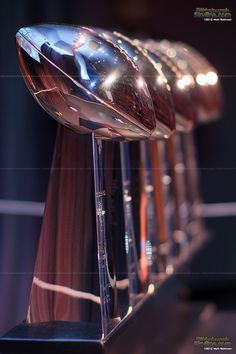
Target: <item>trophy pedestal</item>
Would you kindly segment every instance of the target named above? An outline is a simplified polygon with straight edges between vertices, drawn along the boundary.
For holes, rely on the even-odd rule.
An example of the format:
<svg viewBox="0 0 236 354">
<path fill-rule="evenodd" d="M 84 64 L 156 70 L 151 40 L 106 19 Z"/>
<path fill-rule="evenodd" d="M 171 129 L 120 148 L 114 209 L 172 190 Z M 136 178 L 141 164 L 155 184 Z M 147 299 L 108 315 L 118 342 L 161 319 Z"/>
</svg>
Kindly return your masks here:
<svg viewBox="0 0 236 354">
<path fill-rule="evenodd" d="M 98 354 L 96 353 L 113 354 L 127 354 L 127 348 L 134 354 L 140 353 L 140 348 L 145 348 L 143 354 L 170 353 L 185 341 L 187 336 L 198 323 L 201 314 L 209 303 L 204 301 L 199 303 L 194 303 L 185 299 L 185 295 L 188 295 L 189 284 L 191 284 L 191 277 L 190 277 L 192 265 L 209 243 L 209 238 L 207 237 L 193 247 L 188 257 L 178 264 L 176 272 L 169 276 L 160 283 L 156 294 L 150 295 L 140 302 L 131 315 L 124 319 L 109 336 L 105 342 L 101 340 L 101 331 L 99 326 L 83 323 L 77 323 L 58 321 L 36 324 L 29 324 L 23 323 L 14 328 L 0 339 L 0 353 L 14 353 L 35 354 L 44 352 L 46 354 L 57 353 Z M 169 339 L 173 337 L 173 341 Z"/>
<path fill-rule="evenodd" d="M 86 354 L 98 354 L 103 353 L 103 346 L 101 340 L 101 332 L 99 326 L 83 323 L 76 323 L 60 321 L 49 322 L 36 324 L 30 324 L 23 322 L 5 334 L 5 336 L 0 339 L 0 348 L 1 352 L 14 353 L 40 353 L 44 352 L 57 353 L 74 352 Z"/>
</svg>

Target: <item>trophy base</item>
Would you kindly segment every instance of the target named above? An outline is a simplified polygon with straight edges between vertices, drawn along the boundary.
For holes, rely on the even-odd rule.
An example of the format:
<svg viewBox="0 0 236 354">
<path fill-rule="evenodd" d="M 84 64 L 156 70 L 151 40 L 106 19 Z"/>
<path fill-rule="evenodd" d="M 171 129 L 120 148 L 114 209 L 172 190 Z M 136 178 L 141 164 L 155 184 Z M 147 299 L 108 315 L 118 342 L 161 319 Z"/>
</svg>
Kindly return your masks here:
<svg viewBox="0 0 236 354">
<path fill-rule="evenodd" d="M 0 353 L 40 353 L 44 352 L 57 353 L 69 353 L 98 354 L 103 353 L 103 345 L 101 339 L 101 334 L 100 327 L 98 326 L 87 323 L 78 323 L 59 321 L 31 324 L 23 322 L 9 331 L 4 336 L 0 338 Z"/>
<path fill-rule="evenodd" d="M 105 341 L 101 340 L 100 326 L 87 323 L 77 323 L 60 321 L 34 324 L 21 323 L 10 331 L 0 338 L 0 353 L 23 354 L 61 353 L 94 354 L 127 354 L 127 347 L 130 353 L 137 354 L 143 349 L 143 354 L 157 354 L 157 347 L 159 353 L 174 353 L 184 342 L 195 326 L 200 325 L 201 315 L 207 309 L 212 309 L 210 301 L 192 302 L 189 297 L 192 288 L 201 287 L 201 276 L 198 282 L 196 275 L 191 276 L 191 271 L 194 263 L 199 264 L 200 260 L 205 259 L 202 255 L 205 251 L 208 255 L 212 239 L 209 235 L 193 244 L 188 254 L 176 266 L 175 272 L 167 276 L 160 282 L 156 292 L 146 297 L 134 308 L 133 312 L 120 323 L 110 334 Z"/>
</svg>

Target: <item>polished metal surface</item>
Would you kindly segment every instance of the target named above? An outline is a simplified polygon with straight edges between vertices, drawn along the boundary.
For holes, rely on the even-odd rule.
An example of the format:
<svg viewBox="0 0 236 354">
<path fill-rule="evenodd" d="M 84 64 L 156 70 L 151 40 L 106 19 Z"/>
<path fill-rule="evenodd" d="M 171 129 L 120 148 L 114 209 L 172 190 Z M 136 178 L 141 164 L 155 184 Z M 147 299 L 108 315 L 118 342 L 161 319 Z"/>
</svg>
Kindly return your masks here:
<svg viewBox="0 0 236 354">
<path fill-rule="evenodd" d="M 136 65 L 129 58 L 110 42 L 102 38 L 90 29 L 76 26 L 56 25 L 49 25 L 45 24 L 20 29 L 16 35 L 17 43 L 17 51 L 22 72 L 28 86 L 36 100 L 55 118 L 60 122 L 78 132 L 92 132 L 105 139 L 140 139 L 147 138 L 156 130 L 156 124 L 153 105 L 146 83 L 142 79 Z"/>
<path fill-rule="evenodd" d="M 200 177 L 198 165 L 197 150 L 196 152 L 194 134 L 195 133 L 191 132 L 190 133 L 182 135 L 182 142 L 184 162 L 185 166 L 186 184 L 187 197 L 189 206 L 189 213 L 188 232 L 190 236 L 196 238 L 203 237 L 206 233 L 206 229 L 203 217 L 199 213 L 199 207 L 202 203 L 202 199 L 200 187 Z"/>
<path fill-rule="evenodd" d="M 142 80 L 147 84 L 153 102 L 157 126 L 151 137 L 152 139 L 163 138 L 167 138 L 172 133 L 175 128 L 175 115 L 170 87 L 161 67 L 149 56 L 147 50 L 127 37 L 120 33 L 105 31 L 100 29 L 96 29 L 97 32 L 101 34 L 105 38 L 107 38 L 117 45 L 137 66 L 142 76 Z"/>
<path fill-rule="evenodd" d="M 145 274 L 146 266 L 145 268 L 141 267 L 140 262 L 138 248 L 141 244 L 136 240 L 135 233 L 135 226 L 136 220 L 134 220 L 133 205 L 133 199 L 131 191 L 131 172 L 130 153 L 128 144 L 122 141 L 120 144 L 121 169 L 122 179 L 122 184 L 123 200 L 124 208 L 125 230 L 125 246 L 127 257 L 127 264 L 129 283 L 129 298 L 130 312 L 138 302 L 144 297 L 148 290 L 148 280 Z M 147 259 L 145 256 L 145 260 Z"/>
<path fill-rule="evenodd" d="M 140 193 L 139 198 L 135 197 L 134 201 L 139 209 L 139 217 L 136 221 L 139 225 L 138 243 L 140 268 L 143 272 L 142 279 L 146 271 L 148 277 L 149 287 L 149 292 L 153 289 L 158 280 L 158 273 L 165 268 L 160 264 L 159 255 L 159 251 L 158 232 L 156 216 L 157 213 L 153 185 L 153 173 L 151 165 L 151 159 L 150 148 L 147 142 L 142 142 L 140 146 L 140 169 L 139 173 L 140 179 Z M 111 40 L 135 62 L 147 84 L 153 101 L 157 125 L 156 132 L 152 134 L 151 139 L 156 139 L 167 138 L 173 131 L 175 127 L 175 115 L 170 87 L 166 78 L 161 69 L 152 58 L 148 55 L 148 51 L 139 45 L 135 45 L 133 41 L 120 33 L 97 30 L 103 37 Z"/>
<path fill-rule="evenodd" d="M 195 49 L 184 43 L 176 42 L 175 45 L 177 51 L 181 51 L 185 57 L 189 64 L 195 72 L 195 80 L 198 87 L 202 90 L 202 94 L 205 98 L 205 105 L 203 105 L 202 109 L 199 113 L 199 122 L 207 122 L 219 118 L 223 108 L 223 98 L 221 84 L 216 68 L 200 53 Z"/>
<path fill-rule="evenodd" d="M 104 162 L 102 140 L 95 138 L 94 133 L 92 136 L 93 159 L 94 177 L 94 185 L 95 203 L 96 213 L 97 235 L 98 268 L 99 272 L 99 278 L 101 313 L 101 320 L 103 337 L 107 336 L 112 329 L 120 322 L 121 318 L 118 312 L 118 298 L 116 280 L 113 269 L 114 267 L 113 251 L 112 246 L 111 235 L 107 233 L 106 212 L 106 188 L 105 183 L 104 168 L 103 164 Z M 124 241 L 123 237 L 120 238 Z M 89 274 L 87 274 L 88 278 Z"/>
<path fill-rule="evenodd" d="M 205 122 L 219 117 L 221 111 L 223 106 L 223 100 L 221 87 L 216 68 L 200 53 L 185 43 L 179 42 L 171 42 L 164 40 L 158 43 L 159 48 L 176 63 L 179 68 L 182 68 L 188 72 L 182 82 L 183 86 L 191 82 L 193 89 L 193 99 L 194 103 L 197 108 L 197 122 Z"/>
<path fill-rule="evenodd" d="M 17 51 L 22 73 L 29 88 L 36 101 L 53 117 L 60 123 L 54 154 L 45 210 L 28 311 L 27 321 L 17 329 L 20 340 L 29 342 L 39 338 L 44 342 L 80 340 L 84 344 L 88 344 L 87 351 L 95 344 L 100 353 L 115 328 L 117 333 L 130 323 L 130 313 L 137 314 L 147 295 L 154 293 L 159 282 L 179 268 L 175 268 L 174 259 L 181 260 L 188 243 L 189 202 L 199 204 L 198 194 L 188 197 L 186 189 L 197 188 L 196 175 L 185 173 L 185 166 L 192 168 L 194 149 L 192 137 L 189 133 L 197 122 L 207 121 L 218 116 L 222 105 L 221 91 L 216 71 L 199 53 L 181 43 L 161 42 L 132 40 L 117 32 L 110 32 L 86 27 L 47 24 L 22 28 L 16 35 Z"/>
<path fill-rule="evenodd" d="M 39 245 L 48 244 L 43 253 L 40 245 L 36 270 L 36 274 L 41 261 L 46 273 L 52 266 L 58 274 L 57 259 L 52 259 L 48 252 L 52 252 L 51 242 L 56 249 L 61 249 L 61 257 L 67 259 L 70 264 L 61 263 L 62 271 L 69 274 L 75 272 L 84 279 L 83 283 L 63 284 L 63 280 L 45 279 L 35 275 L 32 289 L 28 321 L 35 322 L 59 320 L 102 323 L 101 336 L 106 337 L 120 321 L 130 311 L 129 302 L 125 301 L 130 279 L 124 267 L 119 268 L 120 260 L 115 254 L 117 249 L 125 256 L 122 260 L 126 264 L 125 233 L 121 232 L 116 239 L 112 233 L 113 213 L 109 202 L 114 194 L 109 187 L 113 176 L 107 184 L 103 167 L 106 160 L 101 139 L 129 140 L 148 138 L 156 128 L 153 104 L 146 84 L 142 79 L 136 66 L 128 57 L 110 42 L 99 37 L 90 29 L 68 26 L 40 25 L 22 29 L 17 34 L 17 47 L 20 64 L 27 83 L 34 97 L 51 115 L 64 125 L 72 128 L 75 132 L 86 133 L 92 132 L 95 206 L 92 204 L 75 208 L 77 199 L 72 202 L 73 208 L 79 218 L 85 207 L 85 211 L 93 209 L 96 213 L 97 229 L 96 227 L 97 240 L 98 270 L 92 273 L 89 267 L 94 263 L 83 261 L 83 248 L 75 235 L 82 239 L 88 238 L 87 231 L 83 235 L 79 227 L 71 218 L 71 224 L 61 214 L 61 222 L 64 229 L 60 241 L 57 237 L 56 219 L 52 219 L 52 230 L 43 228 Z M 77 198 L 77 184 L 82 184 L 89 176 L 89 172 L 80 170 L 81 159 L 76 153 L 77 143 L 72 133 L 71 137 L 62 130 L 55 151 L 55 158 L 59 165 L 59 175 L 61 168 L 61 158 L 74 164 L 78 175 L 74 186 L 75 198 Z M 72 172 L 64 172 L 65 191 L 57 181 L 58 175 L 52 174 L 44 219 L 44 226 L 50 216 L 49 208 L 59 209 L 63 198 L 65 205 L 71 201 L 66 190 L 71 187 Z M 79 298 L 75 313 L 69 308 L 56 308 L 54 292 L 63 294 L 66 302 L 70 303 L 71 297 Z M 68 247 L 78 246 L 77 257 L 82 261 L 83 269 L 77 264 L 71 264 L 73 253 L 69 254 L 63 246 L 67 232 L 70 238 Z M 96 302 L 98 311 L 94 319 L 91 311 L 82 306 L 81 299 Z M 85 281 L 92 285 L 95 272 L 100 291 L 96 295 L 86 290 Z M 39 287 L 50 292 L 46 298 L 48 310 L 42 302 L 38 302 L 38 291 Z M 118 216 L 121 224 L 123 211 Z M 115 268 L 118 264 L 118 276 L 116 277 Z M 115 160 L 110 157 L 108 164 Z M 91 186 L 91 180 L 87 179 Z"/>
<path fill-rule="evenodd" d="M 156 216 L 156 207 L 154 191 L 153 184 L 153 174 L 151 162 L 151 156 L 150 145 L 145 141 L 141 141 L 140 144 L 141 172 L 140 170 L 142 189 L 140 209 L 141 231 L 141 240 L 145 241 L 143 245 L 141 244 L 142 247 L 146 249 L 147 258 L 149 273 L 149 281 L 151 286 L 155 286 L 158 281 L 157 276 L 161 269 L 161 266 L 159 260 L 159 251 L 158 232 L 158 228 Z"/>
<path fill-rule="evenodd" d="M 194 73 L 190 66 L 189 62 L 184 60 L 183 57 L 178 55 L 178 51 L 176 51 L 171 43 L 166 41 L 160 42 L 148 41 L 146 45 L 155 52 L 155 55 L 159 54 L 164 62 L 172 72 L 172 80 L 169 81 L 174 93 L 174 99 L 177 115 L 177 132 L 167 142 L 168 161 L 170 168 L 171 186 L 174 206 L 173 210 L 174 226 L 173 235 L 175 243 L 179 248 L 179 254 L 187 246 L 189 238 L 189 226 L 191 222 L 191 213 L 192 203 L 189 197 L 189 186 L 191 182 L 188 178 L 188 173 L 186 170 L 186 157 L 184 151 L 184 143 L 187 139 L 188 134 L 191 134 L 191 128 L 197 123 L 200 107 L 200 103 L 196 99 L 196 95 L 198 88 L 194 80 Z M 187 129 L 186 122 L 187 121 L 191 124 Z"/>
<path fill-rule="evenodd" d="M 169 272 L 173 271 L 173 260 L 179 253 L 184 244 L 186 239 L 184 230 L 186 223 L 186 209 L 187 207 L 186 200 L 184 175 L 180 168 L 174 168 L 183 164 L 179 150 L 175 143 L 177 138 L 175 133 L 166 141 L 168 158 L 165 157 L 166 153 L 165 149 L 160 142 L 153 143 L 150 151 L 151 155 L 152 163 L 155 168 L 148 173 L 153 175 L 152 180 L 152 191 L 150 192 L 155 200 L 156 215 L 158 222 L 158 229 L 156 233 L 159 243 L 158 247 L 159 256 L 161 260 L 160 269 Z M 177 67 L 175 63 L 169 60 L 167 56 L 156 48 L 156 43 L 152 41 L 148 41 L 143 43 L 135 39 L 135 43 L 146 46 L 146 53 L 151 60 L 155 63 L 155 66 L 160 68 L 164 74 L 173 95 L 174 107 L 176 114 L 176 130 L 188 132 L 192 128 L 194 119 L 195 112 L 190 93 L 187 89 L 181 90 L 177 83 L 182 79 L 183 73 Z M 174 153 L 175 147 L 178 151 L 178 155 Z"/>
<path fill-rule="evenodd" d="M 124 178 L 123 179 L 124 207 L 126 223 L 126 229 L 127 247 L 129 250 L 128 258 L 130 294 L 130 306 L 133 307 L 136 302 L 141 299 L 148 290 L 147 287 L 149 281 L 153 287 L 154 280 L 157 274 L 157 254 L 158 250 L 157 237 L 157 229 L 155 217 L 155 208 L 153 194 L 151 189 L 150 180 L 147 176 L 151 176 L 151 167 L 144 162 L 148 159 L 148 147 L 146 142 L 141 146 L 142 154 L 142 164 L 143 173 L 139 173 L 142 180 L 140 193 L 140 197 L 133 200 L 130 191 L 131 177 L 128 147 L 122 143 L 121 148 L 122 173 Z M 146 82 L 152 97 L 156 118 L 156 129 L 150 139 L 167 138 L 172 132 L 175 125 L 175 119 L 170 89 L 162 72 L 156 68 L 143 49 L 134 45 L 130 39 L 117 32 L 110 32 L 99 29 L 93 29 L 105 39 L 113 42 L 117 47 L 134 61 L 140 71 L 142 78 L 139 83 Z M 135 223 L 140 223 L 140 234 L 137 235 L 138 243 L 135 239 L 135 236 L 133 209 L 132 203 L 136 200 L 140 205 L 140 217 Z"/>
<path fill-rule="evenodd" d="M 156 215 L 152 184 L 152 175 L 151 166 L 148 160 L 150 160 L 149 147 L 147 142 L 141 143 L 141 169 L 139 173 L 141 182 L 140 186 L 139 197 L 132 200 L 132 196 L 130 190 L 131 178 L 128 147 L 122 144 L 121 149 L 121 159 L 123 162 L 123 174 L 127 177 L 123 179 L 123 184 L 126 226 L 126 232 L 128 240 L 128 246 L 131 250 L 133 262 L 129 257 L 128 264 L 131 269 L 130 284 L 130 303 L 131 307 L 142 297 L 144 293 L 153 288 L 158 274 L 158 244 Z M 175 125 L 175 118 L 170 88 L 161 70 L 155 66 L 151 59 L 147 55 L 146 51 L 140 47 L 136 46 L 128 37 L 116 32 L 110 32 L 99 29 L 95 29 L 103 38 L 111 40 L 116 45 L 134 61 L 143 77 L 147 83 L 154 105 L 157 128 L 150 138 L 154 139 L 167 138 L 172 132 Z M 140 209 L 138 220 L 134 221 L 133 210 L 132 205 L 135 201 Z M 139 224 L 139 233 L 137 237 L 138 242 L 135 241 L 135 233 L 134 222 Z M 136 267 L 136 275 L 132 269 Z M 136 242 L 137 248 L 133 246 Z"/>
<path fill-rule="evenodd" d="M 196 107 L 193 102 L 192 94 L 191 89 L 193 84 L 191 81 L 186 85 L 182 83 L 186 80 L 186 72 L 179 68 L 173 59 L 167 56 L 166 52 L 160 47 L 157 41 L 149 40 L 140 43 L 146 48 L 149 55 L 156 64 L 157 66 L 161 68 L 171 88 L 171 92 L 173 97 L 174 107 L 176 114 L 176 131 L 183 131 L 187 132 L 192 129 L 193 125 L 197 118 L 196 117 L 197 112 Z"/>
<path fill-rule="evenodd" d="M 178 85 L 181 90 L 185 90 L 187 88 L 191 96 L 191 108 L 195 113 L 194 124 L 211 121 L 219 116 L 222 109 L 223 101 L 220 82 L 218 77 L 217 70 L 210 64 L 206 58 L 194 49 L 184 43 L 178 42 L 171 42 L 167 40 L 163 40 L 155 44 L 157 48 L 175 63 L 176 67 L 184 73 L 184 75 Z M 179 186 L 175 195 L 179 195 L 178 199 L 182 198 L 183 202 L 181 207 L 182 211 L 182 224 L 184 224 L 188 235 L 195 236 L 204 235 L 205 229 L 203 219 L 199 217 L 196 211 L 201 203 L 201 198 L 199 188 L 199 176 L 197 167 L 195 147 L 193 133 L 189 132 L 188 134 L 181 134 L 178 145 L 182 145 L 181 149 L 177 149 L 177 145 L 173 148 L 177 151 L 175 168 L 176 171 L 180 170 L 180 174 L 182 174 L 182 180 L 176 177 L 176 181 L 179 181 Z M 186 225 L 186 208 L 189 209 L 188 221 Z M 177 168 L 178 164 L 183 167 L 182 170 Z M 183 189 L 184 183 L 186 185 Z"/>
<path fill-rule="evenodd" d="M 193 104 L 197 110 L 195 124 L 208 122 L 219 117 L 223 106 L 223 100 L 221 87 L 217 72 L 217 71 L 205 57 L 197 51 L 184 43 L 178 42 L 171 42 L 164 40 L 158 44 L 163 52 L 168 56 L 171 57 L 178 67 L 182 67 L 186 72 L 185 76 L 182 80 L 184 85 L 185 83 L 192 82 L 191 87 L 191 92 Z M 188 233 L 193 236 L 198 235 L 204 235 L 206 232 L 204 225 L 203 219 L 199 217 L 197 210 L 202 201 L 199 189 L 199 177 L 193 133 L 191 133 L 181 135 L 183 156 L 182 161 L 185 167 L 185 173 L 186 191 L 189 207 L 189 214 Z"/>
</svg>

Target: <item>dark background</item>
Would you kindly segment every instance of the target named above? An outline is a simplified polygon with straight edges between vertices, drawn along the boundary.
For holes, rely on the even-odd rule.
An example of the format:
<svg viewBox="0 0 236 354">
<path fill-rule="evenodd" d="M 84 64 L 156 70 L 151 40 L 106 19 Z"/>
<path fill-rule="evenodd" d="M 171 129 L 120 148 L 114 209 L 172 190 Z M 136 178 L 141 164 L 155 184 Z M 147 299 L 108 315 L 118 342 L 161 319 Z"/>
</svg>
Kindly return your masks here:
<svg viewBox="0 0 236 354">
<path fill-rule="evenodd" d="M 235 155 L 236 147 L 236 68 L 235 38 L 236 34 L 236 8 L 232 1 L 189 1 L 151 0 L 26 0 L 1 0 L 0 7 L 0 179 L 0 200 L 45 201 L 47 183 L 57 125 L 40 107 L 32 98 L 20 74 L 15 51 L 14 35 L 20 27 L 41 22 L 53 22 L 97 26 L 109 29 L 117 29 L 131 35 L 143 35 L 155 38 L 165 38 L 184 41 L 199 50 L 210 60 L 220 73 L 225 99 L 225 109 L 219 121 L 197 128 L 196 133 L 199 162 L 202 174 L 202 188 L 205 202 L 223 202 L 236 201 L 236 159 Z M 40 217 L 6 215 L 0 213 L 0 332 L 5 331 L 17 322 L 24 318 L 26 313 L 28 296 L 41 221 Z M 213 263 L 224 269 L 233 270 L 233 251 L 236 247 L 236 218 L 227 218 L 210 221 L 210 227 L 218 231 L 217 256 Z M 233 22 L 204 22 L 192 16 L 196 7 L 206 7 L 229 8 L 233 18 Z"/>
</svg>

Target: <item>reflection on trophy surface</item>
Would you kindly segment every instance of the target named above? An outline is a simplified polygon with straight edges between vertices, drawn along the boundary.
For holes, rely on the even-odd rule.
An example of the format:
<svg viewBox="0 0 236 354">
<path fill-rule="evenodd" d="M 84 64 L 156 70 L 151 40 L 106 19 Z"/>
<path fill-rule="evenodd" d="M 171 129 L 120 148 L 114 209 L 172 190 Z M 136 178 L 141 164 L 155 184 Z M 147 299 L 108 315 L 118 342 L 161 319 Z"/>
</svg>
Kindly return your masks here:
<svg viewBox="0 0 236 354">
<path fill-rule="evenodd" d="M 180 298 L 186 289 L 175 283 L 180 271 L 188 268 L 187 263 L 196 249 L 195 244 L 203 244 L 207 231 L 201 212 L 202 202 L 194 137 L 194 128 L 199 124 L 211 121 L 219 116 L 223 105 L 221 89 L 216 69 L 197 51 L 184 43 L 149 39 L 132 39 L 119 32 L 72 25 L 41 24 L 22 28 L 16 34 L 17 55 L 24 80 L 33 97 L 46 112 L 58 122 L 57 133 L 37 254 L 29 300 L 28 312 L 25 320 L 0 339 L 0 352 L 2 342 L 9 353 L 13 344 L 21 346 L 44 343 L 46 349 L 55 348 L 58 343 L 63 343 L 64 349 L 69 351 L 68 343 L 73 344 L 78 352 L 91 353 L 103 353 L 106 344 L 124 334 L 128 326 L 140 321 L 140 317 L 156 298 L 155 309 L 163 316 L 164 311 L 162 305 L 170 301 L 164 290 L 173 287 L 174 298 Z M 171 321 L 168 317 L 164 326 Z"/>
</svg>

